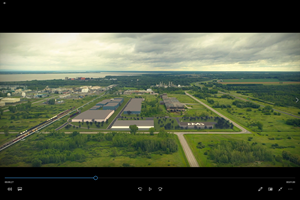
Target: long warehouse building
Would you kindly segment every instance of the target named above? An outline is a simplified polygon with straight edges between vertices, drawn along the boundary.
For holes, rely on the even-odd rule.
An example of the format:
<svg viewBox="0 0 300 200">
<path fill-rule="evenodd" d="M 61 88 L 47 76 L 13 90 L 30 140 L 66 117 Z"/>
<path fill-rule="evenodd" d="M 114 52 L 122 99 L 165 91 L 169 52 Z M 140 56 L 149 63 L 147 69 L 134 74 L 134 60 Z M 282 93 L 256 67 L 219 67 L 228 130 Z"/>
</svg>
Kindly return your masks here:
<svg viewBox="0 0 300 200">
<path fill-rule="evenodd" d="M 108 120 L 110 116 L 114 113 L 114 110 L 88 110 L 78 115 L 72 119 L 72 122 L 84 122 L 88 121 L 89 122 L 93 122 L 95 121 L 100 122 Z"/>
<path fill-rule="evenodd" d="M 132 125 L 137 125 L 139 131 L 140 130 L 149 130 L 149 128 L 154 128 L 154 120 L 116 120 L 116 121 L 111 128 L 113 130 L 130 130 L 129 126 Z"/>
<path fill-rule="evenodd" d="M 133 98 L 128 104 L 124 110 L 123 114 L 124 112 L 124 114 L 128 114 L 128 111 L 130 111 L 130 114 L 140 114 L 141 112 L 141 104 L 143 100 L 142 98 Z"/>
</svg>

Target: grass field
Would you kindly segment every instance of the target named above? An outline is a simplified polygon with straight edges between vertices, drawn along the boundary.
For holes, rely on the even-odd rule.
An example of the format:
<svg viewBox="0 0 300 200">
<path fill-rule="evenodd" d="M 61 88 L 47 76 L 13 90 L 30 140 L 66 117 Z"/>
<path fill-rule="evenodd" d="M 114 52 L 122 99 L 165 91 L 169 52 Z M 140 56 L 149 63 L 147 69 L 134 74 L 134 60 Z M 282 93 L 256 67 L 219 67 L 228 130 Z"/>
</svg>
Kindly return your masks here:
<svg viewBox="0 0 300 200">
<path fill-rule="evenodd" d="M 117 147 L 117 157 L 112 157 L 111 155 L 113 150 L 111 141 L 95 142 L 97 141 L 88 141 L 86 146 L 81 148 L 72 149 L 72 153 L 81 153 L 87 156 L 86 160 L 83 162 L 72 161 L 68 161 L 60 163 L 55 163 L 43 164 L 42 167 L 122 167 L 124 162 L 134 167 L 189 167 L 188 163 L 177 136 L 175 135 L 177 145 L 179 145 L 178 151 L 171 154 L 156 154 L 152 153 L 150 158 L 141 155 L 137 155 L 134 159 L 129 156 L 138 152 L 134 151 L 126 151 L 124 147 Z M 29 137 L 29 138 L 22 142 L 20 142 L 15 145 L 0 152 L 0 167 L 31 167 L 32 165 L 29 160 L 39 151 L 34 146 L 34 144 L 38 138 L 38 135 L 33 135 Z M 69 136 L 59 137 L 49 137 L 45 135 L 46 140 L 51 142 L 62 141 L 66 141 L 70 140 Z M 152 136 L 146 135 L 150 139 L 158 136 L 156 135 Z M 140 137 L 140 135 L 136 135 L 135 137 Z"/>
<path fill-rule="evenodd" d="M 233 135 L 208 135 L 203 134 L 201 135 L 189 134 L 185 134 L 184 136 L 188 143 L 200 167 L 216 167 L 217 165 L 209 159 L 207 155 L 203 153 L 212 148 L 207 145 L 212 144 L 220 143 L 221 140 L 228 140 L 232 141 L 237 140 L 241 140 L 251 143 L 255 142 L 259 143 L 256 145 L 262 145 L 263 142 L 265 147 L 271 150 L 273 155 L 281 155 L 283 150 L 287 151 L 295 155 L 299 155 L 300 149 L 300 133 L 287 133 L 267 132 L 268 136 L 265 135 L 261 136 L 257 134 L 253 135 L 245 135 L 241 134 Z M 275 161 L 275 165 L 271 162 L 261 162 L 258 165 L 256 162 L 250 163 L 245 163 L 234 167 L 281 167 L 286 166 L 297 167 L 299 166 L 286 160 L 282 160 L 284 161 L 280 163 Z M 280 146 L 295 146 L 295 148 L 274 149 L 270 146 L 276 143 Z M 202 142 L 206 147 L 202 149 L 196 148 L 198 142 Z M 275 137 L 284 138 L 280 140 L 269 140 L 268 137 Z M 232 164 L 223 164 L 222 167 L 232 167 Z M 248 137 L 254 137 L 250 142 L 248 141 Z M 289 135 L 292 139 L 286 139 Z"/>
<path fill-rule="evenodd" d="M 277 79 L 223 79 L 223 82 L 281 82 Z"/>
<path fill-rule="evenodd" d="M 184 103 L 197 103 L 195 100 L 184 94 L 167 94 L 168 97 L 173 97 L 177 98 L 179 102 Z"/>
<path fill-rule="evenodd" d="M 272 104 L 267 103 L 258 101 L 252 99 L 251 97 L 256 98 L 250 93 L 248 94 L 250 98 L 248 99 L 255 103 L 266 106 L 271 105 L 274 109 L 278 109 L 278 110 L 293 114 L 293 115 L 300 116 L 300 109 L 295 107 L 287 107 L 275 106 Z M 247 99 L 247 96 L 243 95 L 240 94 L 235 92 L 236 91 L 230 91 L 230 94 L 246 99 Z M 270 103 L 272 103 L 271 101 Z"/>
<path fill-rule="evenodd" d="M 231 114 L 224 108 L 213 108 L 217 111 L 226 116 L 227 116 L 234 121 L 244 126 L 253 131 L 258 131 L 257 128 L 251 128 L 246 124 L 252 121 L 259 121 L 263 123 L 263 131 L 266 132 L 299 132 L 299 128 L 284 124 L 287 119 L 294 119 L 294 117 L 286 115 L 281 114 L 280 116 L 278 115 L 266 115 L 257 109 L 252 108 L 251 107 L 252 111 L 247 111 L 246 112 L 247 108 L 239 108 L 234 105 L 232 105 L 233 100 L 222 98 L 223 99 L 213 98 L 209 98 L 214 100 L 216 104 L 217 101 L 221 104 L 228 104 L 232 106 L 232 114 Z M 213 106 L 206 101 L 206 100 L 202 99 L 200 100 L 208 105 Z"/>
</svg>

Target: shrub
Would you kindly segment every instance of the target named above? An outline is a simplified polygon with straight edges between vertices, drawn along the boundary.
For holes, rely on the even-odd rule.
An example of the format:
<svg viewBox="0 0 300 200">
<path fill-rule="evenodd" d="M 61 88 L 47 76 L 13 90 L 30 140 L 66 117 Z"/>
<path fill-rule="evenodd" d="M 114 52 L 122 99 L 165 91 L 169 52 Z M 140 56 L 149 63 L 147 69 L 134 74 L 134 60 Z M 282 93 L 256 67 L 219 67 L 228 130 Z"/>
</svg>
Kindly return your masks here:
<svg viewBox="0 0 300 200">
<path fill-rule="evenodd" d="M 265 145 L 265 143 L 262 143 L 262 145 Z"/>
<path fill-rule="evenodd" d="M 286 138 L 289 139 L 291 139 L 291 137 Z"/>
</svg>

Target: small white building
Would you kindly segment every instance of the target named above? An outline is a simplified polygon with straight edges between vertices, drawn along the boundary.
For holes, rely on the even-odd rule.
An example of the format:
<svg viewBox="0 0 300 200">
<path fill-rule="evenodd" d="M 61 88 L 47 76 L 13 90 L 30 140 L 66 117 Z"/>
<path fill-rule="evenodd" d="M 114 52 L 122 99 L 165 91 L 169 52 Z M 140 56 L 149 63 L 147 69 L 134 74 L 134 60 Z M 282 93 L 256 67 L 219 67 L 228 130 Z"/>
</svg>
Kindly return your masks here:
<svg viewBox="0 0 300 200">
<path fill-rule="evenodd" d="M 23 98 L 26 97 L 26 93 L 24 92 L 22 92 L 22 96 Z"/>
<path fill-rule="evenodd" d="M 2 102 L 9 103 L 13 103 L 20 102 L 20 98 L 4 98 L 0 101 Z"/>
<path fill-rule="evenodd" d="M 7 96 L 11 96 L 11 94 L 9 93 L 7 93 Z"/>
<path fill-rule="evenodd" d="M 82 92 L 85 92 L 86 93 L 90 90 L 88 88 L 82 89 L 81 93 Z"/>
</svg>

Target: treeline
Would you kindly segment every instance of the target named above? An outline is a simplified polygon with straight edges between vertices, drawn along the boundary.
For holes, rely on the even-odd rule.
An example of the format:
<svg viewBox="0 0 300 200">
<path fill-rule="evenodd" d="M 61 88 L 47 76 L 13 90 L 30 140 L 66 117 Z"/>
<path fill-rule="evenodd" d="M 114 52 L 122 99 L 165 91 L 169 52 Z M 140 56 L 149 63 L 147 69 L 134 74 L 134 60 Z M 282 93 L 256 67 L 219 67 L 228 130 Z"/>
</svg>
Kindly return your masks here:
<svg viewBox="0 0 300 200">
<path fill-rule="evenodd" d="M 257 161 L 273 161 L 273 157 L 271 151 L 267 150 L 265 147 L 261 146 L 256 143 L 252 143 L 251 145 L 242 141 L 226 141 L 222 140 L 219 144 L 208 144 L 211 148 L 207 153 L 210 159 L 217 163 L 225 163 L 238 164 Z"/>
<path fill-rule="evenodd" d="M 284 151 L 282 151 L 282 155 L 283 159 L 288 160 L 293 163 L 298 164 L 296 165 L 300 165 L 300 157 L 297 155 L 292 155 L 291 153 Z"/>
<path fill-rule="evenodd" d="M 230 121 L 223 118 L 217 118 L 217 124 L 215 124 L 215 128 L 224 129 L 229 129 L 227 128 L 233 129 L 234 125 L 230 122 L 228 122 Z"/>
<path fill-rule="evenodd" d="M 237 106 L 239 108 L 248 108 L 246 107 L 250 108 L 248 107 L 254 108 L 258 108 L 261 106 L 248 101 L 236 100 L 232 102 L 232 104 Z"/>
<path fill-rule="evenodd" d="M 225 94 L 220 97 L 221 98 L 233 99 L 236 98 L 232 96 L 227 94 Z"/>
<path fill-rule="evenodd" d="M 197 86 L 193 86 L 192 89 L 193 92 L 194 90 L 195 94 L 193 95 L 201 99 L 204 99 L 208 97 L 212 97 L 211 93 L 212 94 L 217 94 L 218 92 L 218 90 L 216 89 L 208 89 L 207 87 L 203 87 L 203 88 Z"/>
<path fill-rule="evenodd" d="M 226 105 L 224 104 L 219 104 L 219 102 L 215 102 L 217 103 L 212 106 L 214 108 L 231 108 L 231 105 L 227 104 Z"/>
<path fill-rule="evenodd" d="M 300 73 L 298 72 L 268 72 L 268 74 L 267 74 L 264 72 L 225 72 L 227 73 L 221 72 L 210 72 L 204 75 L 207 77 L 213 79 L 242 79 L 240 78 L 247 79 L 265 79 L 263 78 L 270 79 L 277 79 L 280 81 L 300 81 Z"/>
<path fill-rule="evenodd" d="M 300 119 L 287 119 L 286 122 L 287 125 L 291 125 L 295 126 L 300 127 Z"/>
<path fill-rule="evenodd" d="M 261 132 L 263 129 L 263 124 L 261 122 L 257 121 L 252 121 L 249 123 L 247 123 L 247 126 L 250 127 L 257 126 L 257 127 Z"/>
<path fill-rule="evenodd" d="M 18 111 L 28 111 L 31 107 L 31 102 L 27 102 L 29 103 L 18 104 L 14 106 L 9 106 L 8 108 L 10 112 L 14 113 Z"/>
</svg>

